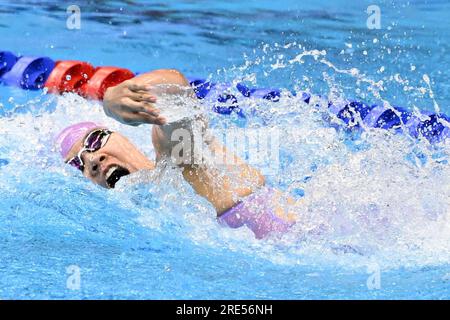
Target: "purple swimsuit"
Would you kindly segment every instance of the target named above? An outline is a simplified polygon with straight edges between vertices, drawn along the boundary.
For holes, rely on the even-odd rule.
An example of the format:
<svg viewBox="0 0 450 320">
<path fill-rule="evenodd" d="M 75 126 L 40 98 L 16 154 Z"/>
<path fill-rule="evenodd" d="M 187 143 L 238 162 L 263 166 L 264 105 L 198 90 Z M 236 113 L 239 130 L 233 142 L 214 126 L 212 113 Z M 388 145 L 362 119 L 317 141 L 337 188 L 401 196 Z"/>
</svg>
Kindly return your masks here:
<svg viewBox="0 0 450 320">
<path fill-rule="evenodd" d="M 220 224 L 228 226 L 232 228 L 238 228 L 245 225 L 254 232 L 256 238 L 261 239 L 273 233 L 285 233 L 296 222 L 290 222 L 279 217 L 274 213 L 275 209 L 272 203 L 271 199 L 276 190 L 269 188 L 265 188 L 248 196 L 233 207 L 223 213 L 218 219 Z"/>
</svg>

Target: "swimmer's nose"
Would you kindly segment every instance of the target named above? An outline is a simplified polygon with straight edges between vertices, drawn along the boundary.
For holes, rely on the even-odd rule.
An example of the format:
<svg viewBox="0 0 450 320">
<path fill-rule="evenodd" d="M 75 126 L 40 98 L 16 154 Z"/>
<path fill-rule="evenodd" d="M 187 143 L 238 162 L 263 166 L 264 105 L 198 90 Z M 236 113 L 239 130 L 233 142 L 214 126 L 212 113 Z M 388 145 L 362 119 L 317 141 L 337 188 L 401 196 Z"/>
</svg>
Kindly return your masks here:
<svg viewBox="0 0 450 320">
<path fill-rule="evenodd" d="M 106 156 L 103 154 L 96 154 L 98 155 L 93 154 L 87 157 L 89 160 L 88 159 L 89 164 L 88 166 L 91 174 L 92 176 L 96 176 L 100 173 L 102 172 L 102 162 L 103 164 L 106 159 Z"/>
</svg>

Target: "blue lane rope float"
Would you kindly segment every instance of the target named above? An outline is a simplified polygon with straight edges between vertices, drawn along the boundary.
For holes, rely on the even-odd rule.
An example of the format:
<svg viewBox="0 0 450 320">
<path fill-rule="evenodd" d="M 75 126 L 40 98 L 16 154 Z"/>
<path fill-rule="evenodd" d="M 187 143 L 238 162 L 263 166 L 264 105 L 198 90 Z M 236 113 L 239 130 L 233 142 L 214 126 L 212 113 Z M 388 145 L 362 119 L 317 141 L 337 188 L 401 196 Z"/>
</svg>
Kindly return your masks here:
<svg viewBox="0 0 450 320">
<path fill-rule="evenodd" d="M 45 86 L 53 93 L 72 91 L 89 98 L 102 99 L 102 93 L 107 87 L 116 85 L 133 76 L 132 72 L 126 69 L 114 67 L 100 67 L 88 72 L 86 68 L 87 63 L 79 61 L 60 61 L 56 63 L 51 59 L 46 57 L 19 57 L 8 51 L 0 51 L 0 82 L 9 85 L 29 90 L 41 89 Z M 388 108 L 380 105 L 369 105 L 363 102 L 350 100 L 343 102 L 328 102 L 328 110 L 343 122 L 345 128 L 359 128 L 358 119 L 367 127 L 396 130 L 401 131 L 406 128 L 407 133 L 415 138 L 424 137 L 432 143 L 443 141 L 450 136 L 450 119 L 447 115 L 428 112 L 422 112 L 423 119 L 401 107 L 396 106 Z M 239 101 L 243 97 L 247 98 L 262 99 L 273 102 L 278 102 L 281 97 L 281 90 L 266 88 L 251 88 L 241 83 L 234 86 L 230 84 L 214 83 L 206 79 L 198 78 L 188 78 L 190 83 L 199 99 L 203 99 L 211 104 L 213 111 L 220 114 L 227 115 L 234 113 L 241 117 L 245 117 L 245 113 L 239 105 Z M 291 92 L 296 96 L 301 95 L 301 100 L 310 105 L 312 96 L 305 92 Z M 82 78 L 86 78 L 86 82 L 79 88 L 72 84 L 71 78 Z"/>
<path fill-rule="evenodd" d="M 279 100 L 281 96 L 281 91 L 277 89 L 267 89 L 261 88 L 263 89 L 250 88 L 240 83 L 239 82 L 236 86 L 237 89 L 243 96 L 251 98 L 258 98 L 267 100 L 275 102 L 279 101 Z"/>
<path fill-rule="evenodd" d="M 52 59 L 45 57 L 20 57 L 9 71 L 2 75 L 1 79 L 6 85 L 15 86 L 25 89 L 32 90 L 42 89 L 44 86 L 47 79 L 54 68 L 55 63 Z"/>
<path fill-rule="evenodd" d="M 345 123 L 347 127 L 356 123 L 357 118 L 361 119 L 364 124 L 368 127 L 379 128 L 388 130 L 393 129 L 399 131 L 406 129 L 408 134 L 415 138 L 422 136 L 433 143 L 442 141 L 450 136 L 450 128 L 445 123 L 450 123 L 450 118 L 444 114 L 438 114 L 422 111 L 420 114 L 428 119 L 423 120 L 412 113 L 401 107 L 395 106 L 389 108 L 378 105 L 368 105 L 362 102 L 356 101 L 349 101 L 337 106 L 331 103 L 329 105 L 329 110 Z"/>
<path fill-rule="evenodd" d="M 19 58 L 12 53 L 7 51 L 3 51 L 5 52 L 0 52 L 0 77 L 2 77 L 5 73 L 9 72 L 16 62 L 17 62 L 18 59 Z"/>
</svg>

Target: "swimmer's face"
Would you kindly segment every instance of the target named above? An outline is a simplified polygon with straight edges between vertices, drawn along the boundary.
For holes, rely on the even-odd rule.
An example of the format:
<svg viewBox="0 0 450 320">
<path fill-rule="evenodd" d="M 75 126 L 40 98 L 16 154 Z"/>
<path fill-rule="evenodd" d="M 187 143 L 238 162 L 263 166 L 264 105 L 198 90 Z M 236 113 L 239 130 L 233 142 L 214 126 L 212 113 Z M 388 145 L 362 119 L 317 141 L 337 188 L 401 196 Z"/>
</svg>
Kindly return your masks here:
<svg viewBox="0 0 450 320">
<path fill-rule="evenodd" d="M 154 164 L 146 158 L 146 156 L 137 149 L 129 140 L 119 133 L 113 132 L 109 137 L 105 145 L 96 151 L 92 152 L 86 151 L 81 154 L 81 158 L 84 164 L 83 175 L 95 183 L 106 188 L 113 188 L 118 180 L 124 176 L 142 169 L 154 169 Z M 65 160 L 67 161 L 77 155 L 81 148 L 87 135 L 74 144 Z"/>
</svg>

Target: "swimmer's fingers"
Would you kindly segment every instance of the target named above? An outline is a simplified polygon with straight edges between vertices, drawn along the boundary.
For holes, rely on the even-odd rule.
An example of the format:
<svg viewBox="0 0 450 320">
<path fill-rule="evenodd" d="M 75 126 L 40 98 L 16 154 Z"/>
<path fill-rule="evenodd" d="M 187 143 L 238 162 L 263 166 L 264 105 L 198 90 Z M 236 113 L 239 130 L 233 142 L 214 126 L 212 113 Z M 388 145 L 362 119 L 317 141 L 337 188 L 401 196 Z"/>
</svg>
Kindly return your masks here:
<svg viewBox="0 0 450 320">
<path fill-rule="evenodd" d="M 165 119 L 159 115 L 159 111 L 151 106 L 142 102 L 136 102 L 126 97 L 123 101 L 123 105 L 121 113 L 122 115 L 122 119 L 127 123 L 133 125 L 137 125 L 142 123 L 155 124 L 161 125 L 165 123 Z"/>
<path fill-rule="evenodd" d="M 136 112 L 138 113 L 127 113 L 127 114 L 123 116 L 123 121 L 130 125 L 135 126 L 146 123 L 148 124 L 152 124 L 161 125 L 165 124 L 165 119 L 161 117 L 158 117 L 152 116 L 146 113 L 140 112 Z"/>
<path fill-rule="evenodd" d="M 137 111 L 158 117 L 160 114 L 160 110 L 154 107 L 154 105 L 149 103 L 144 102 L 140 102 L 140 107 Z"/>
<path fill-rule="evenodd" d="M 164 125 L 166 123 L 166 119 L 163 117 L 158 115 L 156 117 L 144 112 L 138 112 L 137 114 L 140 118 L 145 120 L 145 123 L 152 124 L 160 125 Z"/>
<path fill-rule="evenodd" d="M 126 87 L 131 91 L 135 92 L 144 91 L 149 91 L 152 87 L 153 86 L 139 84 L 133 83 L 127 83 Z"/>
<path fill-rule="evenodd" d="M 156 96 L 155 96 L 144 91 L 137 91 L 128 90 L 127 95 L 129 98 L 137 102 L 144 102 L 155 103 L 157 100 Z"/>
<path fill-rule="evenodd" d="M 146 88 L 146 86 L 137 85 L 128 80 L 117 86 L 108 88 L 105 93 L 103 103 L 104 110 L 107 115 L 125 124 L 134 125 L 138 125 L 143 123 L 156 124 L 160 125 L 164 123 L 164 119 L 159 116 L 159 112 L 152 103 L 156 102 L 156 97 L 148 92 L 141 90 Z M 130 90 L 132 89 L 137 91 Z"/>
<path fill-rule="evenodd" d="M 142 113 L 146 113 L 152 116 L 157 117 L 159 116 L 160 112 L 159 110 L 155 108 L 152 104 L 144 102 L 137 102 L 129 98 L 125 98 L 121 101 L 123 101 L 123 111 L 126 112 L 138 113 L 138 112 Z"/>
</svg>

